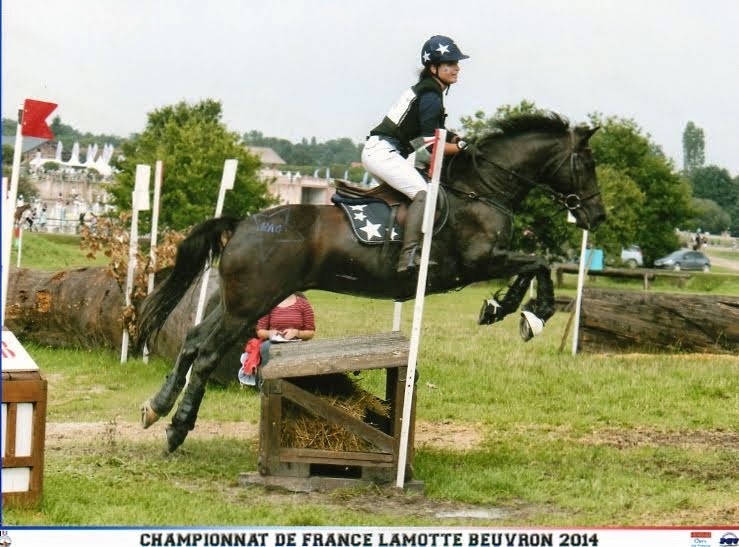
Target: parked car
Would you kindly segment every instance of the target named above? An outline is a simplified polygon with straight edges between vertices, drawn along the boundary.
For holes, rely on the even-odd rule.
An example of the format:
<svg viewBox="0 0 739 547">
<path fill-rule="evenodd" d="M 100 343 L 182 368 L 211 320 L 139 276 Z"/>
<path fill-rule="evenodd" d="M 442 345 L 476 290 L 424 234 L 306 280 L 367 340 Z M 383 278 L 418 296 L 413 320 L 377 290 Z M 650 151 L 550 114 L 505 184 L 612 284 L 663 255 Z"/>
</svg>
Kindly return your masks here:
<svg viewBox="0 0 739 547">
<path fill-rule="evenodd" d="M 627 247 L 622 249 L 620 258 L 622 263 L 629 268 L 643 267 L 643 257 L 641 249 L 638 245 L 631 245 Z"/>
<path fill-rule="evenodd" d="M 688 249 L 681 249 L 655 261 L 654 265 L 658 268 L 672 269 L 677 271 L 684 270 L 697 270 L 706 272 L 710 271 L 710 259 L 703 253 L 699 251 L 695 251 Z"/>
</svg>

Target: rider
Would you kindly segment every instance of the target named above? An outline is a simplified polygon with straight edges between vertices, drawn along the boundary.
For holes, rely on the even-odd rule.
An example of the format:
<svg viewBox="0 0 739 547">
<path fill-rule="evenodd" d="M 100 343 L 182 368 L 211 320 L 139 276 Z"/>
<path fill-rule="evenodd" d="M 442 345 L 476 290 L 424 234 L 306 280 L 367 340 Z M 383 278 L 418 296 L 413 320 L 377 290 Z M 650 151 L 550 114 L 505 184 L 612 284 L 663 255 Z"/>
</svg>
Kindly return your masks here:
<svg viewBox="0 0 739 547">
<path fill-rule="evenodd" d="M 416 164 L 423 166 L 428 163 L 432 146 L 428 143 L 433 139 L 436 128 L 444 128 L 446 115 L 443 103 L 443 95 L 457 79 L 460 68 L 457 62 L 470 57 L 463 54 L 451 38 L 437 34 L 426 41 L 421 49 L 421 60 L 423 67 L 418 82 L 403 93 L 381 122 L 370 133 L 362 153 L 362 161 L 366 170 L 409 197 L 412 201 L 407 212 L 403 245 L 396 271 L 403 272 L 416 269 L 420 261 L 417 251 L 420 242 L 427 183 L 424 177 L 407 158 L 411 153 L 416 152 Z M 444 154 L 455 154 L 464 148 L 465 142 L 449 131 L 444 148 Z"/>
</svg>

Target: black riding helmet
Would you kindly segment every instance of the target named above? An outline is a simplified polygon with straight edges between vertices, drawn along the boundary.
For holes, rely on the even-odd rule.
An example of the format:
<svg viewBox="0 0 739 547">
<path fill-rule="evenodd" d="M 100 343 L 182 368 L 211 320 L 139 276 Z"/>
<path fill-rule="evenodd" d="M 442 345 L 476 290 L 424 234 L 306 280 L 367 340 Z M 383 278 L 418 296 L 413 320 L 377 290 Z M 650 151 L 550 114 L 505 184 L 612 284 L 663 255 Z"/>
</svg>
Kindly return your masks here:
<svg viewBox="0 0 739 547">
<path fill-rule="evenodd" d="M 454 40 L 446 36 L 440 35 L 435 35 L 430 38 L 424 43 L 421 53 L 421 63 L 425 66 L 447 62 L 459 61 L 470 57 L 462 53 L 458 46 L 455 44 Z"/>
</svg>

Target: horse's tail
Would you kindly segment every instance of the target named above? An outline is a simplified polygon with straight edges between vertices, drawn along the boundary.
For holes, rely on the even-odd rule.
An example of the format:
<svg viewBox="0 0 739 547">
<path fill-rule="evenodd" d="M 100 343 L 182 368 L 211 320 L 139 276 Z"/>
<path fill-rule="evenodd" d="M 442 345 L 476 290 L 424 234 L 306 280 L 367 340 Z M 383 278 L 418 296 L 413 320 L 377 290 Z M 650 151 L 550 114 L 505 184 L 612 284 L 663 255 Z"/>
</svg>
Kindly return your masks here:
<svg viewBox="0 0 739 547">
<path fill-rule="evenodd" d="M 208 220 L 194 227 L 190 234 L 178 245 L 175 263 L 169 277 L 145 299 L 139 314 L 137 344 L 139 351 L 148 339 L 163 326 L 164 322 L 192 284 L 200 277 L 209 261 L 214 260 L 221 255 L 227 241 L 223 237 L 224 232 L 232 232 L 241 220 L 233 217 L 221 217 Z"/>
</svg>

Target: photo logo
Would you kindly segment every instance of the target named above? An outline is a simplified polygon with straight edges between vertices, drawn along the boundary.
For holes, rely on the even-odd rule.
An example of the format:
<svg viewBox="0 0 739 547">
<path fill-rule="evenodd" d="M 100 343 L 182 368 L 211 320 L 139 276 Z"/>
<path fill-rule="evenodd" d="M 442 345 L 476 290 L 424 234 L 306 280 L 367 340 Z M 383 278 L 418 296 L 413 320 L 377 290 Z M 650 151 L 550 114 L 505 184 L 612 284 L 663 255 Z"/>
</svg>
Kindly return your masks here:
<svg viewBox="0 0 739 547">
<path fill-rule="evenodd" d="M 728 532 L 723 535 L 720 540 L 719 545 L 727 545 L 725 546 L 739 545 L 739 539 L 733 532 Z"/>
<path fill-rule="evenodd" d="M 12 541 L 10 537 L 7 532 L 3 530 L 3 531 L 0 532 L 0 547 L 9 547 L 12 545 Z"/>
</svg>

